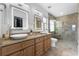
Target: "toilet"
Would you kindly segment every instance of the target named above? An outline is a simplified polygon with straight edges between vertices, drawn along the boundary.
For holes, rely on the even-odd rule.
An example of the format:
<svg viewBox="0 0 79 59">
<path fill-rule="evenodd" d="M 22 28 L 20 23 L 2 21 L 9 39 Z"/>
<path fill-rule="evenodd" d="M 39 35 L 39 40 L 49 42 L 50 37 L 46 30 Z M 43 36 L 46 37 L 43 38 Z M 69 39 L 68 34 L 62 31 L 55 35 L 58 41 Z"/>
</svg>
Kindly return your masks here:
<svg viewBox="0 0 79 59">
<path fill-rule="evenodd" d="M 58 39 L 55 38 L 51 38 L 51 46 L 53 47 L 57 47 L 57 43 Z"/>
</svg>

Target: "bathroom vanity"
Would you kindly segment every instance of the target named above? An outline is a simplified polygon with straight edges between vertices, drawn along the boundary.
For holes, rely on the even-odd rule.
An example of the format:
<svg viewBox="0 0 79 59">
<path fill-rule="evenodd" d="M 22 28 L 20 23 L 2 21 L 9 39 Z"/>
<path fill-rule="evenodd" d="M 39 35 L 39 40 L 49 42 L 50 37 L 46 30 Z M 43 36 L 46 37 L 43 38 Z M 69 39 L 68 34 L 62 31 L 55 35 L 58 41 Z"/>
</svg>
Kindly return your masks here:
<svg viewBox="0 0 79 59">
<path fill-rule="evenodd" d="M 51 42 L 50 37 L 51 39 L 51 34 L 42 34 L 38 35 L 30 35 L 27 37 L 23 39 L 19 40 L 14 40 L 8 39 L 10 40 L 4 40 L 1 46 L 0 47 L 0 55 L 5 56 L 43 56 L 46 52 L 47 54 L 48 49 L 51 48 Z"/>
</svg>

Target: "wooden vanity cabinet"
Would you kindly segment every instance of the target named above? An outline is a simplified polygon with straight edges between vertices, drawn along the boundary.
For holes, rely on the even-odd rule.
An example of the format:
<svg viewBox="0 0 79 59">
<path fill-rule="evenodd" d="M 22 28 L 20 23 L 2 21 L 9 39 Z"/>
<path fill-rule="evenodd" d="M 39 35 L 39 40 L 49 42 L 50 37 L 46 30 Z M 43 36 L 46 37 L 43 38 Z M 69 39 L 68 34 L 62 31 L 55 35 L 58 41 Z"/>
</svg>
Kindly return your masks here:
<svg viewBox="0 0 79 59">
<path fill-rule="evenodd" d="M 1 47 L 0 50 L 0 55 L 5 56 L 41 56 L 45 54 L 48 50 L 50 47 L 51 49 L 51 39 L 50 41 L 51 36 L 49 35 L 44 35 L 46 36 L 42 36 L 35 38 L 31 39 L 20 42 L 12 44 L 5 46 Z"/>
<path fill-rule="evenodd" d="M 29 47 L 22 49 L 24 50 L 18 51 L 10 55 L 11 56 L 34 56 L 34 46 L 29 46 Z"/>
<path fill-rule="evenodd" d="M 34 40 L 25 40 L 27 41 L 20 42 L 16 44 L 13 44 L 8 46 L 2 47 L 2 55 L 5 56 L 10 56 L 8 55 L 13 56 L 24 56 L 22 55 L 26 56 L 30 55 L 34 55 Z"/>
</svg>

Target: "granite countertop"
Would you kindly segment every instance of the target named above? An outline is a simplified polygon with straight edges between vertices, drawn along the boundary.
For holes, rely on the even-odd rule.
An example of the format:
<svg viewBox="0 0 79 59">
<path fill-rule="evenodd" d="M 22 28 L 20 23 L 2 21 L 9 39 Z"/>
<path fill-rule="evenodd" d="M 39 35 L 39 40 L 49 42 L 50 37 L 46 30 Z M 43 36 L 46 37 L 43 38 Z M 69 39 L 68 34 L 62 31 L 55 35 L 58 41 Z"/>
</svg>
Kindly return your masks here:
<svg viewBox="0 0 79 59">
<path fill-rule="evenodd" d="M 13 44 L 17 43 L 28 40 L 37 38 L 43 36 L 51 34 L 49 32 L 48 34 L 44 34 L 32 35 L 27 36 L 26 38 L 17 40 L 13 39 L 3 40 L 1 45 L 0 46 L 1 47 L 2 47 Z"/>
</svg>

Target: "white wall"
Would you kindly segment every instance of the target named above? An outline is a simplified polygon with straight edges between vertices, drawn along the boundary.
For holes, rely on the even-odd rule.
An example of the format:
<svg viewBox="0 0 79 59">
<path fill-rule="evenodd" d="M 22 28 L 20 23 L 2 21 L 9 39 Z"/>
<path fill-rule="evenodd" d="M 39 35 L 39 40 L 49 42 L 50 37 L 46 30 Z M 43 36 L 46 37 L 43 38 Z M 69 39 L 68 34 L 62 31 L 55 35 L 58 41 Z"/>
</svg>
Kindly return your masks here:
<svg viewBox="0 0 79 59">
<path fill-rule="evenodd" d="M 6 7 L 2 4 L 0 4 L 0 39 L 2 37 L 3 31 L 2 33 L 3 29 L 3 25 L 4 15 L 4 7 Z"/>
</svg>

